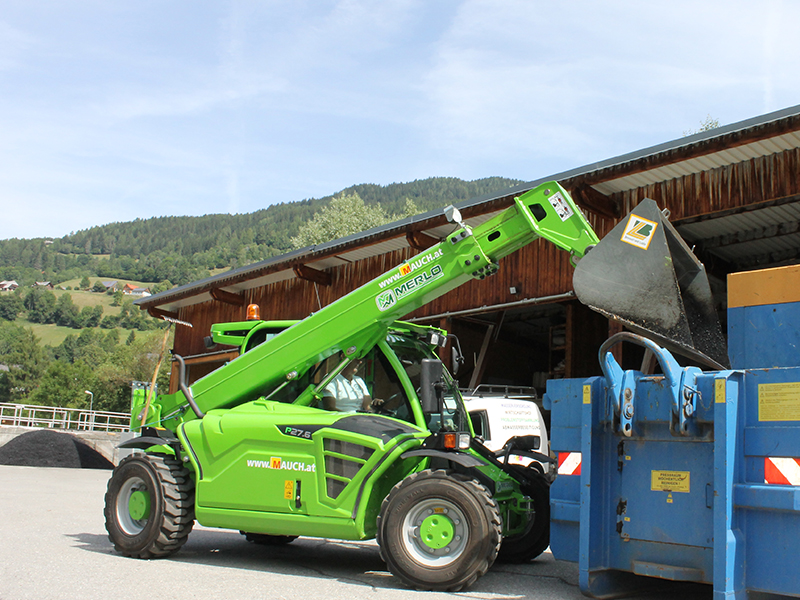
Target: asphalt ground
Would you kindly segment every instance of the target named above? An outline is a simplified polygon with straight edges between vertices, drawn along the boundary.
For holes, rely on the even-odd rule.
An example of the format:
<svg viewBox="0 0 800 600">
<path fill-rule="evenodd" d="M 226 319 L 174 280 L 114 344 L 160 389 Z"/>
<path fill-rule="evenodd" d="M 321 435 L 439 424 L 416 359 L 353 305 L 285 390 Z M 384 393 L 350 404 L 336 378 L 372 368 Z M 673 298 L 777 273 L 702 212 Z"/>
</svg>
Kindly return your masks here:
<svg viewBox="0 0 800 600">
<path fill-rule="evenodd" d="M 0 600 L 78 599 L 82 600 L 299 599 L 337 600 L 454 597 L 494 600 L 498 599 L 575 600 L 583 598 L 578 588 L 578 570 L 576 564 L 554 560 L 549 551 L 528 565 L 497 564 L 469 590 L 455 594 L 411 591 L 389 574 L 379 556 L 376 542 L 350 542 L 302 538 L 287 546 L 276 548 L 250 544 L 237 532 L 196 526 L 183 549 L 169 558 L 149 561 L 125 558 L 115 553 L 105 533 L 103 513 L 104 494 L 111 472 L 106 470 L 0 466 Z M 654 581 L 655 591 L 633 600 L 678 598 L 682 600 L 711 600 L 711 587 Z"/>
</svg>

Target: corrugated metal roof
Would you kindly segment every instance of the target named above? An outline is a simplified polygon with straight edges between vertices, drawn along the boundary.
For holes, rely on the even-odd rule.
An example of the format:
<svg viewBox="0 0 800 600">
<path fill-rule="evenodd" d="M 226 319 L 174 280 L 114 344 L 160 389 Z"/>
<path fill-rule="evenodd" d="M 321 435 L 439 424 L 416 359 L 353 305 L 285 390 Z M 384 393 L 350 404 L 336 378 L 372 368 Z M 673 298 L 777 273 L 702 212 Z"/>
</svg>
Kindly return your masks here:
<svg viewBox="0 0 800 600">
<path fill-rule="evenodd" d="M 800 147 L 800 135 L 796 132 L 792 132 L 766 140 L 754 142 L 656 168 L 643 172 L 592 185 L 595 189 L 604 194 L 608 195 L 657 183 L 703 171 L 709 170 L 784 151 L 790 149 Z"/>
<path fill-rule="evenodd" d="M 637 188 L 795 148 L 800 148 L 800 105 L 758 117 L 682 138 L 539 179 L 519 186 L 458 203 L 460 210 L 487 209 L 484 213 L 466 220 L 469 225 L 476 226 L 500 211 L 490 206 L 535 187 L 544 181 L 557 180 L 569 187 L 570 182 L 586 181 L 599 192 L 606 195 Z M 169 310 L 209 300 L 208 290 L 215 288 L 236 292 L 295 277 L 291 267 L 301 264 L 321 270 L 410 247 L 405 235 L 412 228 L 437 239 L 443 238 L 454 226 L 442 221 L 443 210 L 439 209 L 326 243 L 302 249 L 195 282 L 137 301 L 141 307 L 163 307 Z M 727 230 L 744 231 L 757 227 L 752 211 L 740 218 L 705 224 L 705 231 L 698 223 L 681 227 L 680 231 L 695 240 L 722 234 Z M 780 241 L 758 240 L 758 252 L 787 251 L 781 247 L 795 243 L 791 235 Z M 732 247 L 713 251 L 721 257 L 735 258 L 737 250 Z M 761 215 L 764 219 L 780 220 L 780 212 Z"/>
<path fill-rule="evenodd" d="M 746 211 L 735 214 L 702 220 L 684 225 L 677 224 L 677 229 L 689 244 L 701 244 L 705 251 L 727 262 L 746 268 L 756 267 L 762 264 L 773 264 L 797 256 L 800 245 L 800 203 L 795 202 L 787 204 Z"/>
</svg>

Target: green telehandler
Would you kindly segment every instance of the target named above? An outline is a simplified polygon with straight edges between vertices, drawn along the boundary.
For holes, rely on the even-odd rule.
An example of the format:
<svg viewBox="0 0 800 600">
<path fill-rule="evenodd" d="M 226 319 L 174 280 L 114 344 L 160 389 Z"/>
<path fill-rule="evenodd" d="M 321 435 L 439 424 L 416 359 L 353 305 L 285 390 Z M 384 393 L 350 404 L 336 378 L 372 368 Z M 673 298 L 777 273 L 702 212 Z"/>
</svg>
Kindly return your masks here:
<svg viewBox="0 0 800 600">
<path fill-rule="evenodd" d="M 286 544 L 301 536 L 355 540 L 376 538 L 386 567 L 409 587 L 426 590 L 458 591 L 470 585 L 500 557 L 512 561 L 528 561 L 547 549 L 549 538 L 549 481 L 535 460 L 526 468 L 508 459 L 513 453 L 551 462 L 535 436 L 512 438 L 501 452 L 488 451 L 474 435 L 455 381 L 435 353 L 447 343 L 448 332 L 397 320 L 473 278 L 482 279 L 495 273 L 500 259 L 540 237 L 571 253 L 575 263 L 599 240 L 564 188 L 550 181 L 516 198 L 513 206 L 472 230 L 451 206 L 445 211 L 455 228 L 444 240 L 301 321 L 251 321 L 213 325 L 212 341 L 240 346 L 240 356 L 188 386 L 182 357 L 176 355 L 180 376 L 179 391 L 132 408 L 132 427 L 140 435 L 123 445 L 140 450 L 121 461 L 112 474 L 105 497 L 105 518 L 110 540 L 122 555 L 141 558 L 164 557 L 180 549 L 196 521 L 205 526 L 238 530 L 258 544 Z M 334 395 L 352 376 L 360 379 L 357 404 L 339 404 Z"/>
</svg>

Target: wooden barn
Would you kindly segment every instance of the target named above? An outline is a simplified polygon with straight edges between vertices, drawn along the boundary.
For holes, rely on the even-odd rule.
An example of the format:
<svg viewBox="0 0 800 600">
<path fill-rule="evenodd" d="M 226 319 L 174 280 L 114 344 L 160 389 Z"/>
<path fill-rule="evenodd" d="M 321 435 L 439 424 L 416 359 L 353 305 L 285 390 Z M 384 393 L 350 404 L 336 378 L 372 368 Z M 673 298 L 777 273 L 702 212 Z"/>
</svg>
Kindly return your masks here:
<svg viewBox="0 0 800 600">
<path fill-rule="evenodd" d="M 723 324 L 728 273 L 800 262 L 800 110 L 797 106 L 550 176 L 511 189 L 461 203 L 458 207 L 468 225 L 479 224 L 509 206 L 516 195 L 554 178 L 570 192 L 601 238 L 643 198 L 651 198 L 670 213 L 670 220 L 707 268 Z M 538 240 L 500 262 L 500 272 L 482 281 L 471 281 L 408 316 L 409 320 L 442 327 L 458 335 L 467 360 L 458 377 L 463 387 L 473 387 L 478 383 L 536 387 L 542 394 L 547 378 L 600 375 L 596 349 L 618 326 L 581 305 L 574 297 L 569 256 L 546 241 Z M 203 340 L 213 322 L 244 320 L 246 305 L 257 303 L 264 319 L 301 319 L 434 244 L 453 229 L 439 209 L 335 241 L 302 249 L 141 299 L 136 304 L 154 316 L 168 315 L 193 324 L 176 330 L 174 352 L 186 357 L 190 383 L 237 354 L 229 350 L 207 351 Z M 171 391 L 177 389 L 177 375 L 173 368 Z"/>
</svg>

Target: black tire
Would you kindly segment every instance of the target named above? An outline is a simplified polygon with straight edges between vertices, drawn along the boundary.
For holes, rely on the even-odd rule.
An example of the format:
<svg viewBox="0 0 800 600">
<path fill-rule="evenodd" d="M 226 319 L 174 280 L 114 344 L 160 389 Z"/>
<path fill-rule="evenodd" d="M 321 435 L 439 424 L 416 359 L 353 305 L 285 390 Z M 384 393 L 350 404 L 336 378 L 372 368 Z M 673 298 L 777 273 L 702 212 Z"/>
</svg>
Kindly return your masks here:
<svg viewBox="0 0 800 600">
<path fill-rule="evenodd" d="M 105 499 L 105 524 L 110 540 L 117 551 L 126 556 L 147 559 L 164 557 L 176 552 L 185 542 L 194 524 L 194 484 L 187 469 L 174 457 L 156 454 L 134 454 L 122 460 L 115 469 L 109 482 Z"/>
<path fill-rule="evenodd" d="M 241 534 L 245 536 L 246 541 L 260 545 L 277 546 L 286 545 L 292 542 L 298 538 L 298 536 L 278 535 L 263 534 L 240 531 Z"/>
<path fill-rule="evenodd" d="M 523 532 L 514 536 L 504 537 L 498 557 L 499 561 L 510 563 L 523 563 L 534 559 L 548 548 L 550 537 L 550 519 L 549 484 L 543 475 L 539 476 L 528 473 L 525 483 L 521 487 L 522 491 L 531 498 L 534 514 Z"/>
<path fill-rule="evenodd" d="M 382 557 L 391 573 L 413 588 L 421 590 L 448 591 L 455 592 L 470 586 L 491 567 L 496 558 L 501 541 L 501 523 L 497 505 L 487 489 L 474 479 L 446 470 L 426 470 L 412 475 L 397 484 L 383 501 L 377 521 L 377 539 Z"/>
</svg>

